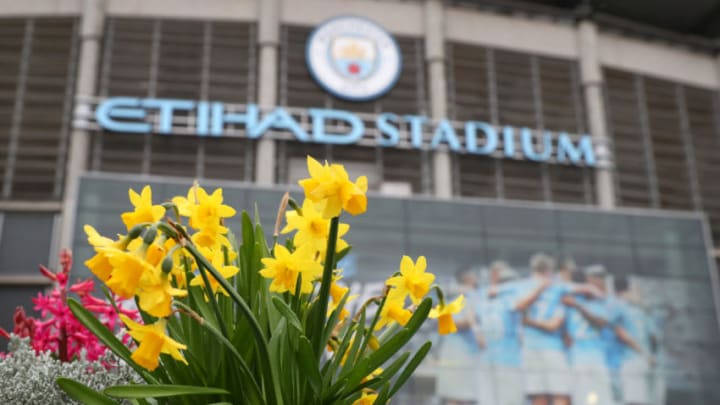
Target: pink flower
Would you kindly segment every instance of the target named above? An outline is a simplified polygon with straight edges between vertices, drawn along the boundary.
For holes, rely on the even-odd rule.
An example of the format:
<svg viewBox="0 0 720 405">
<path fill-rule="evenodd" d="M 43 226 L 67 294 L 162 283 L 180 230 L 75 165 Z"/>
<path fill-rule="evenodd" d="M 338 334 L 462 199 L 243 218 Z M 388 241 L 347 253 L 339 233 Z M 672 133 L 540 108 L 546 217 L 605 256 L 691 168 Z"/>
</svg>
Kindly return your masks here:
<svg viewBox="0 0 720 405">
<path fill-rule="evenodd" d="M 86 350 L 87 360 L 95 361 L 105 353 L 106 347 L 74 317 L 67 304 L 67 296 L 71 293 L 77 294 L 83 306 L 97 317 L 99 321 L 115 334 L 124 327 L 115 308 L 111 303 L 93 296 L 94 284 L 92 280 L 78 281 L 68 287 L 72 262 L 72 256 L 69 251 L 63 250 L 60 255 L 61 271 L 53 272 L 41 264 L 39 272 L 55 283 L 54 289 L 47 294 L 40 294 L 32 298 L 34 309 L 40 313 L 40 319 L 35 319 L 27 316 L 22 308 L 18 308 L 14 315 L 14 333 L 22 337 L 31 337 L 31 346 L 38 352 L 49 351 L 56 354 L 61 361 L 69 361 L 77 357 L 82 350 Z M 113 297 L 119 312 L 139 322 L 139 311 L 123 308 L 124 299 Z M 125 332 L 120 339 L 125 344 L 130 343 L 130 337 Z M 9 337 L 7 332 L 0 329 L 0 336 Z"/>
</svg>

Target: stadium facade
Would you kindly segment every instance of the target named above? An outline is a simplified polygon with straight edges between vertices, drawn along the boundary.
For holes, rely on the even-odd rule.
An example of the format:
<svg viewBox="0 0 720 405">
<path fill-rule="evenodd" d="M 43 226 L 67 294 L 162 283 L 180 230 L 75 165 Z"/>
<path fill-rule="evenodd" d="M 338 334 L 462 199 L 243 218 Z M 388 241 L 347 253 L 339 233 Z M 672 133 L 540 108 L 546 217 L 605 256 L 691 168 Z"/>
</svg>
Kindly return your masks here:
<svg viewBox="0 0 720 405">
<path fill-rule="evenodd" d="M 427 255 L 431 266 L 458 292 L 472 284 L 474 294 L 501 278 L 532 276 L 531 258 L 541 251 L 561 262 L 572 258 L 580 274 L 601 264 L 606 287 L 617 295 L 631 283 L 655 327 L 651 341 L 652 366 L 629 377 L 650 380 L 654 391 L 647 404 L 720 404 L 720 339 L 715 258 L 720 244 L 720 98 L 720 63 L 715 42 L 705 37 L 674 33 L 594 10 L 591 2 L 567 2 L 300 0 L 96 0 L 0 1 L 0 315 L 0 325 L 7 327 L 12 309 L 46 286 L 37 271 L 38 263 L 55 263 L 59 248 L 74 248 L 79 275 L 89 252 L 81 224 L 94 223 L 104 233 L 120 232 L 115 215 L 126 208 L 127 189 L 153 183 L 157 199 L 180 193 L 195 179 L 208 186 L 224 186 L 226 200 L 252 209 L 258 201 L 262 221 L 273 223 L 276 203 L 284 190 L 296 191 L 308 155 L 344 163 L 352 173 L 369 175 L 371 209 L 362 223 L 350 218 L 355 234 L 347 239 L 359 249 L 345 264 L 351 285 L 364 295 L 380 288 L 376 276 L 396 266 L 399 252 Z M 493 384 L 477 383 L 490 398 L 452 385 L 467 386 L 477 367 L 461 362 L 469 355 L 449 349 L 463 346 L 482 358 L 482 348 L 440 341 L 434 356 L 399 402 L 422 403 L 451 399 L 454 390 L 481 404 L 512 403 L 491 387 L 514 381 L 504 359 L 480 374 L 498 377 Z M 624 379 L 613 377 L 607 399 L 597 386 L 571 403 L 622 404 Z M 531 400 L 522 387 L 532 367 L 518 358 L 520 401 Z M 477 332 L 489 324 L 478 314 Z M 471 304 L 479 314 L 492 305 Z M 571 367 L 560 373 L 570 379 Z"/>
</svg>

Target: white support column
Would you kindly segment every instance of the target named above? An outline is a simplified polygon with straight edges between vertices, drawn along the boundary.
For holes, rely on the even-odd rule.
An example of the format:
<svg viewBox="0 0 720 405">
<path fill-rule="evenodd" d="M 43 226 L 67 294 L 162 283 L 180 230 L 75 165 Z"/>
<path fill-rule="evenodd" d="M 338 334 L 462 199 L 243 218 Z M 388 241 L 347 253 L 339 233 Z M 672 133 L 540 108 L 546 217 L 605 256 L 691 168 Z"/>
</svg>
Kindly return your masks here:
<svg viewBox="0 0 720 405">
<path fill-rule="evenodd" d="M 258 104 L 261 108 L 274 107 L 277 102 L 277 81 L 280 20 L 280 0 L 258 0 L 258 46 L 259 52 L 258 79 Z M 275 142 L 271 139 L 262 136 L 257 145 L 257 152 L 255 157 L 256 183 L 263 185 L 271 185 L 275 183 Z"/>
<path fill-rule="evenodd" d="M 447 96 L 445 68 L 445 48 L 444 43 L 445 33 L 443 4 L 441 0 L 425 0 L 425 25 L 424 29 L 425 35 L 425 54 L 428 72 L 431 118 L 435 121 L 446 117 L 447 110 Z M 452 197 L 452 165 L 449 150 L 436 150 L 433 155 L 433 180 L 435 196 L 448 199 Z"/>
<path fill-rule="evenodd" d="M 598 32 L 597 25 L 586 18 L 578 23 L 578 46 L 580 61 L 580 77 L 584 95 L 590 131 L 597 144 L 602 145 L 604 150 L 597 150 L 599 167 L 595 169 L 596 177 L 596 190 L 599 206 L 605 209 L 613 209 L 616 204 L 612 165 L 603 163 L 609 163 L 609 140 L 606 125 L 606 118 L 603 91 L 603 79 L 601 67 L 598 55 Z"/>
<path fill-rule="evenodd" d="M 86 97 L 95 95 L 97 71 L 99 63 L 101 40 L 105 18 L 106 0 L 84 0 L 83 5 L 80 38 L 80 50 L 75 92 L 76 97 Z M 75 223 L 75 215 L 78 202 L 79 184 L 80 176 L 85 172 L 88 159 L 90 138 L 88 131 L 74 128 L 71 133 L 66 171 L 59 246 L 61 248 L 72 248 Z M 75 108 L 89 108 L 78 103 Z"/>
</svg>

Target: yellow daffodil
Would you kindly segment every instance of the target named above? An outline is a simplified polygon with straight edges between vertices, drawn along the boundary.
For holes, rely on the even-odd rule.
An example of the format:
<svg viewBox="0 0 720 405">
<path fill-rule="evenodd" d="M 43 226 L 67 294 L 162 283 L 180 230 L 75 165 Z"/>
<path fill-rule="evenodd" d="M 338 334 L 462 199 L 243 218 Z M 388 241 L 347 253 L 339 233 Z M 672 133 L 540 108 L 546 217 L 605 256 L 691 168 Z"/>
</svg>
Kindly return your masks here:
<svg viewBox="0 0 720 405">
<path fill-rule="evenodd" d="M 109 278 L 106 283 L 109 289 L 118 295 L 124 298 L 132 298 L 135 294 L 142 276 L 146 271 L 153 271 L 154 266 L 148 262 L 136 252 L 113 251 L 103 250 L 109 256 L 109 261 L 113 269 Z"/>
<path fill-rule="evenodd" d="M 317 209 L 312 201 L 306 199 L 303 203 L 301 216 L 295 209 L 286 213 L 287 226 L 280 232 L 284 234 L 294 231 L 298 231 L 292 240 L 296 247 L 306 247 L 310 248 L 324 256 L 329 236 L 330 220 L 323 217 Z M 350 227 L 348 224 L 340 223 L 338 227 L 338 239 L 336 245 L 336 253 L 348 247 L 348 243 L 340 238 L 348 232 Z"/>
<path fill-rule="evenodd" d="M 373 393 L 363 392 L 360 398 L 355 401 L 354 401 L 352 405 L 373 405 L 376 400 L 378 396 L 378 394 Z"/>
<path fill-rule="evenodd" d="M 381 310 L 379 318 L 375 328 L 377 331 L 385 326 L 397 322 L 404 327 L 412 316 L 412 312 L 404 307 L 405 297 L 399 294 L 394 290 L 389 294 L 383 307 Z"/>
<path fill-rule="evenodd" d="M 459 295 L 452 303 L 444 305 L 440 304 L 431 310 L 429 314 L 429 318 L 438 319 L 438 330 L 440 335 L 443 335 L 455 333 L 457 329 L 453 319 L 452 314 L 457 314 L 463 309 L 465 300 L 464 295 Z"/>
<path fill-rule="evenodd" d="M 197 201 L 197 205 L 193 206 L 190 218 L 190 226 L 196 229 L 203 229 L 207 227 L 218 226 L 222 219 L 229 218 L 235 215 L 236 211 L 230 206 L 222 204 L 223 200 L 222 189 L 218 187 L 210 196 L 202 187 L 195 187 Z"/>
<path fill-rule="evenodd" d="M 142 325 L 136 322 L 124 315 L 120 314 L 121 319 L 129 329 L 129 335 L 139 342 L 138 348 L 132 353 L 131 358 L 140 366 L 150 371 L 155 370 L 159 364 L 159 357 L 161 353 L 169 354 L 173 358 L 186 364 L 187 362 L 179 350 L 185 350 L 187 347 L 166 335 L 166 319 L 161 319 L 150 325 Z"/>
<path fill-rule="evenodd" d="M 172 287 L 170 277 L 159 268 L 156 267 L 150 271 L 145 271 L 140 278 L 137 294 L 139 301 L 139 305 L 141 309 L 152 316 L 161 318 L 169 316 L 172 312 L 172 297 L 186 297 L 188 291 Z"/>
<path fill-rule="evenodd" d="M 187 197 L 177 196 L 173 197 L 171 201 L 175 204 L 178 209 L 179 215 L 189 218 L 192 214 L 193 209 L 197 204 L 196 193 L 195 191 L 197 186 L 193 186 L 188 190 Z"/>
<path fill-rule="evenodd" d="M 331 300 L 330 304 L 328 308 L 328 316 L 335 310 L 345 295 L 348 293 L 349 289 L 348 287 L 343 287 L 337 284 L 338 277 L 331 283 L 330 290 L 330 294 Z M 350 313 L 344 306 L 339 315 L 339 319 L 342 320 L 348 317 Z M 346 300 L 346 304 L 355 299 L 359 295 L 352 295 Z"/>
<path fill-rule="evenodd" d="M 231 248 L 231 244 L 225 235 L 228 229 L 217 224 L 214 225 L 208 226 L 203 228 L 199 231 L 194 233 L 191 237 L 192 241 L 199 247 L 206 248 L 213 250 L 220 250 L 224 246 Z"/>
<path fill-rule="evenodd" d="M 296 295 L 296 287 L 298 276 L 302 275 L 302 279 L 300 293 L 306 294 L 311 292 L 313 288 L 312 282 L 322 275 L 322 266 L 318 262 L 314 260 L 315 253 L 308 249 L 298 249 L 291 253 L 285 246 L 276 244 L 274 250 L 275 258 L 269 257 L 261 259 L 264 267 L 259 273 L 264 277 L 273 279 L 269 287 L 270 291 L 281 293 L 288 291 Z"/>
<path fill-rule="evenodd" d="M 118 251 L 123 248 L 125 244 L 125 240 L 114 241 L 111 239 L 101 235 L 90 225 L 85 225 L 84 230 L 88 237 L 88 243 L 94 247 L 96 254 L 84 263 L 91 271 L 95 275 L 102 281 L 105 282 L 109 279 L 113 268 L 109 260 L 107 251 L 112 250 Z"/>
<path fill-rule="evenodd" d="M 419 256 L 415 264 L 409 256 L 403 256 L 400 265 L 400 275 L 392 277 L 386 281 L 386 285 L 393 286 L 398 293 L 403 296 L 409 295 L 413 303 L 417 305 L 428 293 L 431 285 L 435 279 L 435 275 L 431 273 L 425 272 L 427 265 L 426 260 L 424 256 Z"/>
<path fill-rule="evenodd" d="M 235 266 L 226 265 L 223 252 L 219 250 L 212 252 L 208 250 L 204 249 L 202 251 L 205 256 L 210 256 L 210 259 L 213 266 L 225 279 L 229 279 L 239 272 L 239 268 Z M 228 294 L 223 287 L 222 289 L 219 282 L 214 276 L 208 272 L 207 274 L 211 289 L 214 294 L 219 291 L 227 296 Z M 190 286 L 204 286 L 204 281 L 201 275 L 197 274 L 191 281 Z"/>
<path fill-rule="evenodd" d="M 126 212 L 121 215 L 121 219 L 128 229 L 129 230 L 136 225 L 147 222 L 152 223 L 159 221 L 165 215 L 165 208 L 160 205 L 152 205 L 152 191 L 150 186 L 146 186 L 142 189 L 141 194 L 137 194 L 134 190 L 130 189 L 129 192 L 129 198 L 135 209 L 134 211 Z"/>
<path fill-rule="evenodd" d="M 305 197 L 317 205 L 323 217 L 328 219 L 339 216 L 343 209 L 352 215 L 356 215 L 364 213 L 367 207 L 367 199 L 366 194 L 368 185 L 366 176 L 359 176 L 355 183 L 351 182 L 343 165 L 336 164 L 330 165 L 326 162 L 321 164 L 310 156 L 307 157 L 308 170 L 310 177 L 299 181 L 300 186 L 304 189 Z"/>
</svg>

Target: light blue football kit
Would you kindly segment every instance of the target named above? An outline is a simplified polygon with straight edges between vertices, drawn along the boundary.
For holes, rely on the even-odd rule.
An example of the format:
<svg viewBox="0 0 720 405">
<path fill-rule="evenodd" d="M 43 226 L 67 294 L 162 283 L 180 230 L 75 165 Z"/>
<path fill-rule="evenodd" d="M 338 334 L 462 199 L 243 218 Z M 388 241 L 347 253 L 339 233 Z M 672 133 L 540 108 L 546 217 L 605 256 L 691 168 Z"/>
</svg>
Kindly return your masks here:
<svg viewBox="0 0 720 405">
<path fill-rule="evenodd" d="M 569 353 L 573 375 L 572 403 L 582 405 L 591 403 L 596 404 L 612 404 L 613 397 L 610 374 L 606 364 L 606 345 L 603 331 L 608 328 L 595 326 L 587 319 L 579 309 L 573 307 L 568 309 L 567 320 L 567 329 L 571 342 Z M 604 321 L 609 321 L 610 313 L 606 300 L 576 295 L 575 302 L 594 317 Z"/>
<path fill-rule="evenodd" d="M 626 331 L 629 336 L 640 346 L 642 353 L 635 350 L 629 346 L 625 346 L 622 352 L 621 378 L 623 401 L 627 404 L 657 404 L 654 374 L 651 369 L 646 355 L 650 353 L 650 346 L 651 334 L 653 329 L 650 318 L 644 309 L 638 305 L 623 302 L 618 308 L 617 325 Z"/>
<path fill-rule="evenodd" d="M 569 395 L 571 390 L 571 379 L 562 334 L 562 328 L 552 331 L 547 331 L 527 325 L 523 325 L 523 362 L 525 373 L 525 390 L 527 395 Z M 564 318 L 567 313 L 561 300 L 564 295 L 570 291 L 570 284 L 556 281 L 547 287 L 526 311 L 529 319 L 544 322 L 559 318 Z M 539 277 L 534 277 L 518 287 L 518 300 L 531 295 L 541 285 L 542 281 Z"/>
<path fill-rule="evenodd" d="M 605 342 L 603 338 L 603 330 L 606 328 L 600 328 L 592 325 L 589 320 L 585 318 L 579 310 L 574 308 L 569 308 L 567 315 L 567 328 L 568 334 L 572 340 L 572 344 L 570 348 L 570 357 L 572 364 L 605 364 L 606 360 Z M 575 301 L 594 316 L 605 321 L 609 320 L 610 312 L 604 300 L 596 299 L 589 299 L 582 296 L 576 296 Z"/>
</svg>

